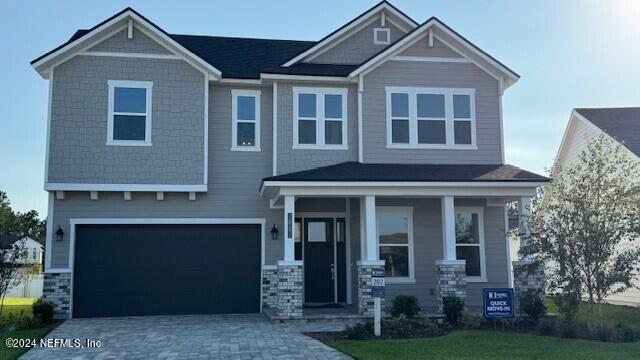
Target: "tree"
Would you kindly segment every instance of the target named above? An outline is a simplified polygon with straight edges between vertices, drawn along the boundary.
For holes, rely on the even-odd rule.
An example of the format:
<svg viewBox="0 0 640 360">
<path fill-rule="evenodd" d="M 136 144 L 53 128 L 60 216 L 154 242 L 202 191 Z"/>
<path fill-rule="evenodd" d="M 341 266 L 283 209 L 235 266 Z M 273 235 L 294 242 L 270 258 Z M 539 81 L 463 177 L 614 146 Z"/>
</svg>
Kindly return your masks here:
<svg viewBox="0 0 640 360">
<path fill-rule="evenodd" d="M 5 192 L 0 191 L 0 315 L 1 315 L 5 295 L 9 288 L 15 285 L 19 280 L 21 261 L 26 256 L 24 244 L 21 239 L 29 237 L 42 243 L 44 238 L 45 230 L 44 221 L 39 220 L 38 213 L 34 210 L 23 213 L 14 211 Z"/>
<path fill-rule="evenodd" d="M 608 296 L 620 293 L 634 286 L 633 282 L 638 278 L 640 255 L 636 240 L 640 235 L 640 207 L 638 203 L 638 181 L 640 174 L 637 163 L 629 157 L 626 149 L 602 135 L 589 142 L 587 148 L 580 154 L 576 163 L 569 167 L 551 169 L 551 183 L 541 190 L 532 204 L 532 214 L 527 220 L 529 233 L 524 234 L 525 244 L 520 253 L 532 260 L 532 268 L 544 265 L 549 293 L 556 298 L 563 313 L 574 316 L 580 302 L 586 295 L 595 316 L 594 304 L 600 304 Z"/>
</svg>

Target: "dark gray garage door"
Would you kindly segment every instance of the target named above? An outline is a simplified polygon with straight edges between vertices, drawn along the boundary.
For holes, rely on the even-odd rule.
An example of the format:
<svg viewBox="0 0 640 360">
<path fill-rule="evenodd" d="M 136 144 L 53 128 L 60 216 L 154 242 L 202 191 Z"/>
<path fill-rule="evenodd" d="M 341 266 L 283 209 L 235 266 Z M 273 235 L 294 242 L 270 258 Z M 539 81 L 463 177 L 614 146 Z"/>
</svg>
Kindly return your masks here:
<svg viewBox="0 0 640 360">
<path fill-rule="evenodd" d="M 261 247 L 261 225 L 78 225 L 76 232 L 75 257 L 73 287 L 73 317 L 178 314 L 253 313 L 259 312 Z"/>
</svg>

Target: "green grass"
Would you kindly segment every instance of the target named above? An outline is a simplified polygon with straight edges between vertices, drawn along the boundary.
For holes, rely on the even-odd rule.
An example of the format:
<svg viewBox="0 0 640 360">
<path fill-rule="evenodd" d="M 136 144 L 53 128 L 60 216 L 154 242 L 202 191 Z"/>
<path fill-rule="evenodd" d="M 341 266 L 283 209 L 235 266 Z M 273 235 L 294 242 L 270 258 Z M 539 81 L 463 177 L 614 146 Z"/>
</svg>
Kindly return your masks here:
<svg viewBox="0 0 640 360">
<path fill-rule="evenodd" d="M 13 359 L 17 359 L 21 355 L 26 352 L 30 348 L 7 348 L 5 345 L 5 341 L 7 338 L 20 339 L 40 339 L 50 332 L 57 325 L 49 325 L 39 328 L 32 329 L 26 330 L 22 330 L 3 333 L 0 333 L 0 359 L 5 360 Z"/>
<path fill-rule="evenodd" d="M 614 326 L 619 323 L 622 323 L 629 326 L 640 328 L 640 308 L 622 305 L 602 304 L 602 312 L 604 320 L 611 325 Z M 577 317 L 584 320 L 590 317 L 589 305 L 585 303 L 582 303 Z M 557 307 L 553 300 L 547 297 L 547 304 L 548 312 L 558 314 L 559 312 Z"/>
<path fill-rule="evenodd" d="M 37 298 L 4 298 L 4 305 L 2 311 L 2 316 L 4 317 L 10 314 L 20 315 L 21 311 L 24 316 L 32 316 L 32 310 L 31 305 Z"/>
<path fill-rule="evenodd" d="M 358 359 L 537 359 L 576 359 L 580 360 L 599 359 L 627 359 L 638 358 L 640 351 L 640 343 L 608 343 L 520 334 L 519 333 L 478 330 L 476 331 L 457 331 L 441 337 L 403 340 L 375 340 L 371 341 L 343 340 L 335 341 L 330 345 Z"/>
</svg>

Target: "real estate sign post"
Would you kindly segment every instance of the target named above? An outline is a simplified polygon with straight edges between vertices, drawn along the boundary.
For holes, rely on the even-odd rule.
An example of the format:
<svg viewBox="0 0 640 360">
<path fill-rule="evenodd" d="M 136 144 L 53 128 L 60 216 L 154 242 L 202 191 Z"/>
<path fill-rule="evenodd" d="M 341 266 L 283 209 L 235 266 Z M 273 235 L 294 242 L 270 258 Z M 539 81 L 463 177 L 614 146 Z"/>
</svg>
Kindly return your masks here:
<svg viewBox="0 0 640 360">
<path fill-rule="evenodd" d="M 372 296 L 374 299 L 374 336 L 381 336 L 381 300 L 384 296 L 385 282 L 384 274 L 384 270 L 374 269 L 372 276 Z"/>
</svg>

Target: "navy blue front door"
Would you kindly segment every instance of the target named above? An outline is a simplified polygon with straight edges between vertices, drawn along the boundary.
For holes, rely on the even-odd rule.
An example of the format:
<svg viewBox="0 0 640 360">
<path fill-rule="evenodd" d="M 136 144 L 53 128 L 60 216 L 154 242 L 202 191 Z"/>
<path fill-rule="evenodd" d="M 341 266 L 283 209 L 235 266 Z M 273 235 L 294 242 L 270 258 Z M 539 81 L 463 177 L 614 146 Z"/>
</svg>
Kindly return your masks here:
<svg viewBox="0 0 640 360">
<path fill-rule="evenodd" d="M 335 302 L 334 283 L 335 283 L 334 276 L 335 269 L 334 256 L 334 226 L 333 219 L 329 218 L 304 219 L 304 252 L 305 280 L 304 284 L 305 292 L 305 302 L 310 303 L 330 303 Z"/>
</svg>

